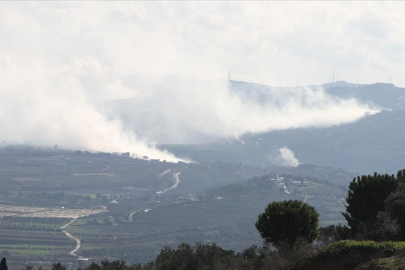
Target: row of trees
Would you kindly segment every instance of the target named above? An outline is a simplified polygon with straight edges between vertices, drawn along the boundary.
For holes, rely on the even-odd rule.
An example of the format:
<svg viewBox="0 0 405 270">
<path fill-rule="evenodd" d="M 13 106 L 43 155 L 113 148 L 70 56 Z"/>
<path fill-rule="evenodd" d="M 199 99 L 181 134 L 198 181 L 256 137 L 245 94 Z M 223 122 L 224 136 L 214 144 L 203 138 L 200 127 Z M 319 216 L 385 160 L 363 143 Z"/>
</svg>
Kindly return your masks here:
<svg viewBox="0 0 405 270">
<path fill-rule="evenodd" d="M 138 264 L 129 265 L 124 260 L 116 260 L 114 261 L 104 260 L 99 264 L 94 262 L 87 266 L 84 270 L 226 270 L 230 269 L 237 270 L 272 270 L 285 268 L 301 254 L 301 250 L 296 249 L 292 252 L 281 247 L 277 251 L 270 249 L 268 245 L 260 247 L 255 245 L 237 253 L 232 250 L 227 250 L 220 247 L 215 244 L 207 244 L 198 242 L 193 246 L 183 242 L 175 249 L 168 247 L 164 247 L 157 256 L 155 260 L 144 265 Z M 53 263 L 51 270 L 66 270 L 66 267 L 59 263 Z M 34 270 L 34 267 L 28 266 L 24 270 Z M 44 268 L 40 267 L 36 270 L 41 270 Z"/>
</svg>

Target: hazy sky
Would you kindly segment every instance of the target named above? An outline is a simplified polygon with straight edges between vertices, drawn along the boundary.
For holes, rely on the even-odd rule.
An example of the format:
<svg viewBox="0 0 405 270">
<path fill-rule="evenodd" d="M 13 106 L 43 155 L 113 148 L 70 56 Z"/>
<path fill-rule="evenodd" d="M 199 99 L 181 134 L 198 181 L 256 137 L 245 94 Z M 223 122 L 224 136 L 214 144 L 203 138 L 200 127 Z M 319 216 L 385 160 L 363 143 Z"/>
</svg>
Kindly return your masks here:
<svg viewBox="0 0 405 270">
<path fill-rule="evenodd" d="M 321 84 L 329 81 L 334 65 L 339 78 L 350 82 L 371 83 L 378 81 L 386 81 L 389 75 L 396 85 L 405 86 L 405 77 L 401 75 L 405 61 L 405 2 L 317 2 L 307 1 L 293 2 L 289 1 L 259 2 L 159 2 L 61 2 L 46 1 L 42 2 L 0 2 L 0 53 L 2 63 L 8 55 L 18 56 L 20 61 L 29 61 L 31 65 L 39 65 L 57 69 L 74 66 L 78 72 L 96 76 L 112 77 L 141 72 L 146 73 L 168 73 L 202 79 L 225 78 L 229 69 L 238 78 L 275 86 L 287 86 Z"/>
<path fill-rule="evenodd" d="M 390 76 L 396 85 L 405 86 L 405 77 L 401 75 L 405 61 L 405 2 L 199 2 L 84 2 L 72 1 L 62 2 L 46 1 L 40 2 L 0 2 L 0 140 L 43 140 L 70 147 L 88 147 L 95 150 L 112 151 L 130 151 L 139 156 L 145 155 L 170 160 L 176 160 L 168 153 L 161 153 L 149 144 L 148 138 L 141 138 L 125 129 L 119 119 L 108 119 L 97 110 L 99 104 L 115 99 L 129 98 L 147 94 L 124 83 L 129 74 L 169 74 L 195 79 L 199 82 L 214 79 L 225 79 L 230 69 L 232 78 L 276 86 L 313 85 L 327 83 L 335 66 L 338 78 L 349 82 L 370 83 L 387 80 Z M 176 138 L 188 137 L 182 129 L 186 124 L 208 135 L 225 136 L 241 133 L 246 130 L 259 131 L 296 127 L 338 124 L 356 120 L 373 109 L 354 100 L 337 100 L 305 88 L 280 93 L 276 104 L 281 103 L 281 107 L 259 107 L 228 95 L 226 88 L 212 89 L 204 83 L 194 83 L 200 86 L 164 85 L 168 93 L 174 93 L 162 103 L 161 112 L 165 112 L 165 123 L 176 130 Z M 311 101 L 304 106 L 302 100 Z"/>
</svg>

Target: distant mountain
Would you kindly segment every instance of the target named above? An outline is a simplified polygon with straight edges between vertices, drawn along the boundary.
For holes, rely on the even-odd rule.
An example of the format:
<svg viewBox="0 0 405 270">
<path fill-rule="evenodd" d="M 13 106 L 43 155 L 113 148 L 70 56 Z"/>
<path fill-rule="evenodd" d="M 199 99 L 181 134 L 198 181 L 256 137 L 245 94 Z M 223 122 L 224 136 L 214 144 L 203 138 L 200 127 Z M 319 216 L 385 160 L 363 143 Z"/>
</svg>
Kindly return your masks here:
<svg viewBox="0 0 405 270">
<path fill-rule="evenodd" d="M 207 161 L 223 160 L 236 163 L 241 162 L 247 164 L 267 165 L 273 163 L 279 154 L 280 147 L 287 147 L 293 152 L 300 163 L 311 164 L 341 168 L 349 171 L 370 174 L 374 172 L 385 173 L 394 173 L 405 167 L 405 110 L 384 110 L 380 113 L 366 117 L 356 122 L 324 128 L 308 128 L 292 129 L 255 134 L 247 133 L 239 138 L 243 143 L 233 138 L 220 140 L 215 143 L 198 146 L 189 145 L 165 146 L 169 151 L 184 156 L 188 155 L 195 160 Z"/>
<path fill-rule="evenodd" d="M 355 98 L 363 103 L 374 104 L 382 108 L 389 109 L 405 109 L 405 88 L 394 87 L 394 84 L 386 83 L 378 83 L 367 85 L 352 84 L 340 81 L 335 83 L 324 84 L 323 87 L 328 94 L 342 98 Z"/>
<path fill-rule="evenodd" d="M 302 99 L 302 107 L 311 107 L 315 106 L 309 98 L 302 97 L 303 93 L 298 90 L 304 87 L 276 87 L 239 81 L 230 81 L 220 80 L 203 82 L 188 78 L 165 75 L 145 76 L 128 76 L 124 82 L 128 87 L 139 90 L 139 96 L 131 99 L 113 100 L 99 106 L 100 111 L 110 119 L 120 119 L 124 125 L 125 129 L 134 131 L 140 138 L 146 138 L 150 141 L 169 144 L 178 143 L 207 143 L 219 139 L 221 126 L 219 121 L 212 123 L 213 118 L 221 117 L 220 104 L 229 103 L 228 99 L 238 98 L 245 108 L 252 108 L 256 116 L 269 108 L 273 111 L 283 108 L 284 104 L 295 98 Z M 392 84 L 379 83 L 367 85 L 352 84 L 342 81 L 321 86 L 308 86 L 303 88 L 314 89 L 324 89 L 327 94 L 336 99 L 357 99 L 360 103 L 374 105 L 381 109 L 400 109 L 405 108 L 405 89 L 396 87 Z M 236 110 L 234 117 L 229 117 L 229 113 L 226 114 L 226 120 L 233 121 L 238 121 L 238 108 L 229 107 L 223 110 L 229 112 L 232 108 Z M 211 95 L 216 87 L 220 88 L 227 87 L 229 91 L 218 96 Z"/>
<path fill-rule="evenodd" d="M 399 170 L 405 167 L 405 143 L 404 139 L 405 131 L 405 110 L 398 111 L 383 111 L 378 114 L 366 117 L 354 123 L 346 124 L 323 129 L 294 129 L 261 134 L 250 134 L 243 137 L 243 141 L 248 141 L 252 144 L 256 141 L 260 141 L 264 144 L 268 145 L 275 144 L 282 146 L 286 145 L 293 151 L 300 162 L 309 163 L 326 166 L 340 167 L 352 171 L 358 171 L 362 173 L 371 174 L 376 171 L 382 173 L 395 173 Z"/>
<path fill-rule="evenodd" d="M 324 89 L 325 93 L 336 99 L 356 99 L 359 103 L 368 104 L 384 110 L 380 113 L 365 117 L 355 122 L 323 128 L 299 128 L 258 133 L 246 132 L 243 136 L 222 138 L 208 131 L 213 128 L 209 118 L 201 129 L 201 117 L 213 107 L 193 108 L 197 97 L 187 94 L 190 87 L 200 87 L 198 91 L 202 91 L 207 87 L 214 87 L 218 84 L 227 84 L 230 93 L 237 96 L 244 102 L 261 106 L 273 105 L 275 109 L 279 106 L 277 96 L 282 96 L 284 88 L 288 96 L 294 96 L 294 88 L 285 88 L 238 81 L 215 81 L 207 82 L 201 87 L 201 82 L 192 79 L 173 76 L 144 77 L 139 75 L 128 77 L 124 82 L 128 87 L 145 89 L 145 95 L 132 99 L 116 100 L 103 104 L 99 109 L 110 119 L 118 118 L 122 120 L 125 129 L 134 130 L 138 136 L 161 144 L 174 154 L 194 159 L 195 161 L 214 162 L 218 161 L 240 163 L 251 165 L 281 165 L 279 149 L 285 147 L 291 150 L 300 163 L 343 168 L 352 172 L 371 173 L 375 171 L 393 173 L 405 166 L 405 144 L 403 139 L 405 132 L 405 88 L 400 88 L 388 83 L 377 83 L 368 85 L 347 83 L 343 81 L 316 86 L 307 86 L 308 89 Z M 199 95 L 207 99 L 200 102 L 211 102 L 210 96 Z"/>
<path fill-rule="evenodd" d="M 343 99 L 354 98 L 363 103 L 374 104 L 381 108 L 388 109 L 405 109 L 405 88 L 396 87 L 394 84 L 389 83 L 359 84 L 348 83 L 344 81 L 338 81 L 321 85 L 305 86 L 312 89 L 324 88 L 326 94 Z M 263 102 L 273 97 L 269 93 L 273 89 L 285 89 L 288 87 L 273 87 L 265 85 L 236 81 L 230 81 L 231 91 L 237 93 L 247 99 L 255 100 L 258 102 Z"/>
</svg>

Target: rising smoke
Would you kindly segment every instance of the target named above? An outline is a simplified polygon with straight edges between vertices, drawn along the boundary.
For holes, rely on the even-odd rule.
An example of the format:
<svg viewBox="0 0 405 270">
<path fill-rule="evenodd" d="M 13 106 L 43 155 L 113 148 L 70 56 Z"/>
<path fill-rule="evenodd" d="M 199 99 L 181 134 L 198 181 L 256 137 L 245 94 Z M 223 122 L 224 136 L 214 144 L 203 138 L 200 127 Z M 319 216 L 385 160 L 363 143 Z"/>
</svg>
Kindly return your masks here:
<svg viewBox="0 0 405 270">
<path fill-rule="evenodd" d="M 131 152 L 134 157 L 147 157 L 170 161 L 182 161 L 168 152 L 159 150 L 145 141 L 138 139 L 135 134 L 123 130 L 121 121 L 117 119 L 108 120 L 96 110 L 95 104 L 89 100 L 91 98 L 80 79 L 77 68 L 66 66 L 58 70 L 52 71 L 45 69 L 36 63 L 27 63 L 22 60 L 15 59 L 4 54 L 0 54 L 0 72 L 4 76 L 0 83 L 0 125 L 2 129 L 0 135 L 0 140 L 6 140 L 12 143 L 24 143 L 28 141 L 35 141 L 51 145 L 56 144 L 66 149 L 88 149 L 97 151 L 116 152 Z M 115 89 L 104 89 L 108 94 Z"/>
<path fill-rule="evenodd" d="M 353 99 L 342 100 L 326 95 L 322 90 L 303 87 L 285 88 L 269 88 L 266 101 L 253 98 L 242 91 L 234 92 L 226 80 L 201 80 L 228 68 L 224 58 L 216 58 L 228 50 L 224 44 L 211 43 L 215 47 L 201 46 L 200 36 L 190 36 L 194 29 L 184 29 L 184 23 L 165 24 L 172 21 L 165 8 L 157 4 L 144 4 L 140 5 L 101 3 L 94 4 L 30 2 L 9 3 L 3 2 L 0 11 L 0 73 L 3 77 L 0 81 L 0 141 L 6 140 L 18 143 L 29 141 L 44 141 L 64 148 L 116 152 L 129 152 L 138 157 L 146 156 L 169 161 L 180 160 L 167 152 L 156 149 L 153 142 L 191 142 L 215 139 L 224 136 L 238 136 L 248 130 L 255 132 L 296 127 L 325 126 L 354 121 L 376 110 Z M 132 77 L 141 72 L 168 73 L 174 69 L 176 74 L 198 74 L 199 79 L 191 79 L 167 76 L 158 76 L 145 80 L 144 76 Z M 197 20 L 192 25 L 208 36 L 210 27 L 206 23 L 202 29 Z M 123 103 L 117 102 L 119 110 L 108 102 L 121 99 L 129 99 L 127 111 Z M 223 36 L 221 32 L 215 31 L 214 41 Z M 153 14 L 160 19 L 159 12 L 166 16 L 160 20 L 151 19 Z M 227 77 L 225 71 L 217 77 Z M 184 15 L 181 8 L 176 11 Z"/>
<path fill-rule="evenodd" d="M 279 149 L 279 154 L 280 154 L 279 158 L 282 166 L 293 167 L 297 167 L 299 164 L 299 162 L 295 155 L 290 149 L 286 147 L 283 147 Z"/>
<path fill-rule="evenodd" d="M 205 142 L 226 136 L 238 138 L 247 131 L 254 132 L 260 132 L 305 127 L 325 127 L 354 121 L 368 114 L 372 114 L 379 111 L 369 105 L 360 103 L 354 99 L 343 99 L 326 94 L 321 87 L 301 87 L 279 88 L 232 82 L 224 80 L 206 81 L 170 76 L 158 76 L 138 75 L 126 80 L 126 85 L 148 95 L 126 100 L 121 100 L 104 104 L 103 111 L 109 118 L 120 117 L 128 130 L 132 130 L 140 136 L 151 139 L 160 143 L 196 143 Z"/>
</svg>

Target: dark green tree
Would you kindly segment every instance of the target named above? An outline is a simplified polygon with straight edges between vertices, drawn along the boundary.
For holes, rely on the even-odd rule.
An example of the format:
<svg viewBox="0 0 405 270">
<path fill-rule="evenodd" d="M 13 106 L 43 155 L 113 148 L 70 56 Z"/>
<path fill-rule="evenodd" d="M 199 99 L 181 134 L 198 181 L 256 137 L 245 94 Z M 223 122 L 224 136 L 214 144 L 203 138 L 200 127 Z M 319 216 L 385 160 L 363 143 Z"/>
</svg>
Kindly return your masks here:
<svg viewBox="0 0 405 270">
<path fill-rule="evenodd" d="M 347 226 L 343 226 L 341 224 L 337 225 L 330 225 L 326 227 L 321 227 L 319 231 L 320 231 L 320 235 L 318 240 L 319 242 L 327 245 L 338 241 L 348 239 L 350 236 L 350 230 Z"/>
<path fill-rule="evenodd" d="M 90 265 L 85 268 L 85 270 L 101 270 L 101 268 L 97 263 L 93 262 L 90 264 Z"/>
<path fill-rule="evenodd" d="M 52 266 L 52 268 L 50 269 L 55 270 L 66 270 L 66 267 L 64 266 L 59 262 L 57 263 L 53 263 Z"/>
<path fill-rule="evenodd" d="M 397 179 L 401 182 L 402 185 L 405 185 L 405 169 L 401 169 L 403 170 L 398 171 L 397 175 Z"/>
<path fill-rule="evenodd" d="M 126 263 L 127 262 L 123 260 L 119 260 L 113 261 L 103 260 L 101 263 L 101 269 L 104 270 L 123 270 L 127 269 Z"/>
<path fill-rule="evenodd" d="M 396 191 L 398 192 L 391 193 L 387 198 L 385 201 L 385 212 L 388 213 L 391 218 L 395 221 L 399 228 L 399 230 L 396 241 L 397 240 L 401 240 L 401 241 L 405 240 L 405 193 L 402 191 Z"/>
<path fill-rule="evenodd" d="M 351 233 L 355 236 L 361 235 L 363 231 L 367 231 L 369 226 L 371 226 L 377 222 L 377 215 L 381 212 L 385 211 L 385 201 L 391 193 L 396 192 L 400 185 L 400 180 L 392 175 L 381 175 L 376 173 L 372 176 L 363 176 L 352 179 L 354 180 L 350 183 L 346 201 L 346 212 L 342 213 L 346 220 L 351 230 Z"/>
<path fill-rule="evenodd" d="M 313 207 L 301 201 L 293 200 L 288 201 L 274 202 L 269 204 L 265 210 L 265 212 L 259 215 L 258 219 L 255 225 L 261 236 L 265 241 L 273 244 L 274 246 L 279 247 L 282 245 L 288 244 L 292 250 L 295 244 L 298 240 L 311 243 L 319 236 L 318 224 L 319 226 L 319 214 Z"/>
<path fill-rule="evenodd" d="M 107 196 L 103 195 L 101 196 L 101 200 L 103 203 L 107 203 L 108 201 L 108 200 Z"/>
<path fill-rule="evenodd" d="M 185 270 L 192 269 L 196 270 L 215 269 L 238 269 L 234 264 L 233 266 L 235 256 L 234 251 L 223 249 L 215 244 L 205 244 L 197 242 L 194 247 L 186 243 L 181 243 L 176 250 L 166 246 L 162 249 L 155 261 L 155 269 L 160 270 Z"/>
</svg>

